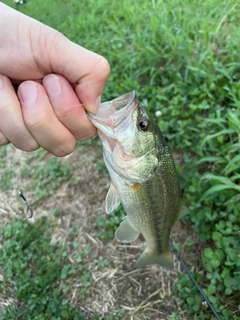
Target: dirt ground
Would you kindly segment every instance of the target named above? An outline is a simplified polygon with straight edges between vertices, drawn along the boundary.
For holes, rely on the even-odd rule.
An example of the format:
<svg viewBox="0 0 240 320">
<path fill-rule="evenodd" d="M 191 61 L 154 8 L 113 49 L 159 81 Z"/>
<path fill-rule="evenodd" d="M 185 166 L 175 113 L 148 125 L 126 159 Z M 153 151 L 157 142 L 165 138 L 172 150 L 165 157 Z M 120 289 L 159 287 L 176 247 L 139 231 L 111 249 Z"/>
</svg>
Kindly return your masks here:
<svg viewBox="0 0 240 320">
<path fill-rule="evenodd" d="M 162 320 L 187 320 L 194 319 L 177 306 L 177 298 L 172 290 L 179 272 L 183 272 L 179 263 L 174 256 L 175 268 L 172 272 L 154 265 L 140 269 L 135 269 L 135 262 L 145 247 L 145 242 L 140 239 L 129 245 L 122 245 L 114 239 L 107 243 L 101 241 L 94 226 L 98 216 L 105 216 L 104 201 L 110 183 L 109 179 L 102 170 L 96 170 L 97 163 L 101 160 L 101 146 L 80 146 L 70 155 L 60 160 L 67 163 L 73 168 L 73 179 L 80 179 L 75 186 L 68 181 L 62 184 L 54 194 L 40 202 L 32 204 L 34 214 L 32 220 L 33 222 L 43 215 L 49 215 L 50 210 L 60 208 L 62 212 L 58 219 L 58 226 L 56 234 L 52 234 L 54 239 L 61 239 L 64 243 L 64 238 L 71 225 L 76 221 L 80 223 L 79 235 L 80 243 L 83 248 L 89 245 L 92 249 L 89 256 L 90 262 L 100 256 L 109 261 L 109 265 L 102 268 L 93 268 L 91 272 L 94 282 L 90 288 L 84 305 L 78 305 L 76 298 L 76 292 L 77 288 L 73 288 L 71 295 L 72 301 L 76 303 L 81 311 L 85 312 L 88 319 L 94 314 L 105 317 L 121 308 L 125 309 L 124 319 L 135 320 L 141 319 Z M 187 223 L 178 220 L 173 229 L 171 239 L 173 243 L 181 243 L 181 254 L 186 263 L 193 260 L 200 253 L 197 246 L 191 253 L 183 250 L 189 236 L 196 237 Z M 0 191 L 0 201 L 1 229 L 18 214 L 20 200 L 18 196 L 11 191 L 4 192 Z M 20 168 L 31 155 L 8 146 L 7 153 L 9 167 L 14 159 L 19 159 L 14 180 L 14 184 L 23 190 L 32 181 L 21 180 Z M 24 196 L 29 199 L 34 198 L 33 190 L 28 188 Z M 9 301 L 1 300 L 0 304 L 3 308 Z M 200 271 L 193 266 L 190 271 Z M 179 318 L 171 316 L 174 311 Z M 182 161 L 176 153 L 177 161 Z M 43 160 L 39 165 L 45 165 Z"/>
</svg>

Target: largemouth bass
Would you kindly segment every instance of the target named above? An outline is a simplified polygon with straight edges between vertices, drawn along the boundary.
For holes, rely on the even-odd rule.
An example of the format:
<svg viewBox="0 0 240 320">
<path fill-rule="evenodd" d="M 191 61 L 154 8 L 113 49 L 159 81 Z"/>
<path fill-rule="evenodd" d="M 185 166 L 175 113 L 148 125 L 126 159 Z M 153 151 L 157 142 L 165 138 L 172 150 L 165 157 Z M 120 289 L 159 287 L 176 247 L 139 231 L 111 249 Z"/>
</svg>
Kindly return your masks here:
<svg viewBox="0 0 240 320">
<path fill-rule="evenodd" d="M 174 162 L 165 140 L 159 128 L 150 115 L 146 107 L 138 101 L 134 91 L 108 102 L 102 103 L 96 115 L 88 114 L 90 120 L 97 128 L 99 136 L 102 142 L 104 160 L 111 178 L 111 185 L 106 198 L 106 212 L 111 213 L 121 203 L 127 215 L 116 231 L 115 235 L 117 240 L 124 243 L 135 241 L 141 233 L 147 242 L 147 247 L 138 260 L 137 267 L 141 267 L 151 264 L 156 264 L 169 269 L 173 268 L 172 256 L 169 247 L 169 241 L 171 229 L 178 218 L 185 210 L 181 205 L 181 197 L 178 177 Z"/>
</svg>

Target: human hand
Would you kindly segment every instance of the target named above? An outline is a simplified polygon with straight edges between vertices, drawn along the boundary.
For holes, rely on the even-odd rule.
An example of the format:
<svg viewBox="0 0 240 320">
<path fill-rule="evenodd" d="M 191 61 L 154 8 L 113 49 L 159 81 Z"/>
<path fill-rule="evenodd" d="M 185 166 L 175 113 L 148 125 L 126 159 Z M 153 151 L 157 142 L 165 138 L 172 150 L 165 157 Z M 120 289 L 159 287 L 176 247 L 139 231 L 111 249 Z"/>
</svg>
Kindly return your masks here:
<svg viewBox="0 0 240 320">
<path fill-rule="evenodd" d="M 9 143 L 24 151 L 32 151 L 37 149 L 41 146 L 56 156 L 63 156 L 72 152 L 75 146 L 75 140 L 85 140 L 93 136 L 96 129 L 88 120 L 85 111 L 96 112 L 100 103 L 100 97 L 110 72 L 110 68 L 106 59 L 72 42 L 55 30 L 0 3 L 0 140 L 0 146 Z M 17 93 L 14 91 L 17 86 Z"/>
</svg>

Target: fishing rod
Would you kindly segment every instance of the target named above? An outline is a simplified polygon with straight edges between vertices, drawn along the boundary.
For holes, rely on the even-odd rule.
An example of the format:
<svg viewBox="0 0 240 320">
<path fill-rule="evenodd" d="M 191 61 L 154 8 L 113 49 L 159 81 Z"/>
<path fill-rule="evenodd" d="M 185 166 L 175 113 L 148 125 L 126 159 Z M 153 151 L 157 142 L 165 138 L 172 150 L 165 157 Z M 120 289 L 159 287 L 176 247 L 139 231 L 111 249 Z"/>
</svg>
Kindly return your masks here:
<svg viewBox="0 0 240 320">
<path fill-rule="evenodd" d="M 169 245 L 171 249 L 171 250 L 173 253 L 177 258 L 180 262 L 184 269 L 195 286 L 198 290 L 209 307 L 211 309 L 217 320 L 221 320 L 220 316 L 218 314 L 209 300 L 203 291 L 194 278 L 192 274 L 186 265 L 181 258 L 177 250 L 171 241 L 170 243 L 169 241 Z"/>
</svg>

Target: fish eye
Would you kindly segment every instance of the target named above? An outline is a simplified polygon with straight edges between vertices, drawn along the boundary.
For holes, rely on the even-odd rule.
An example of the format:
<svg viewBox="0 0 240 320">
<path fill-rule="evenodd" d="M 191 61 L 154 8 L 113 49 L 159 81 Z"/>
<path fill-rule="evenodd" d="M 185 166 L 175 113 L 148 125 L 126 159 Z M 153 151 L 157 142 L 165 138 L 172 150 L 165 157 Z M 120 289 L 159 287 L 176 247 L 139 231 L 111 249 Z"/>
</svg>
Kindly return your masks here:
<svg viewBox="0 0 240 320">
<path fill-rule="evenodd" d="M 146 118 L 142 118 L 138 120 L 138 126 L 141 131 L 145 131 L 149 130 L 150 124 L 149 120 Z"/>
</svg>

